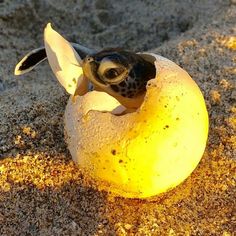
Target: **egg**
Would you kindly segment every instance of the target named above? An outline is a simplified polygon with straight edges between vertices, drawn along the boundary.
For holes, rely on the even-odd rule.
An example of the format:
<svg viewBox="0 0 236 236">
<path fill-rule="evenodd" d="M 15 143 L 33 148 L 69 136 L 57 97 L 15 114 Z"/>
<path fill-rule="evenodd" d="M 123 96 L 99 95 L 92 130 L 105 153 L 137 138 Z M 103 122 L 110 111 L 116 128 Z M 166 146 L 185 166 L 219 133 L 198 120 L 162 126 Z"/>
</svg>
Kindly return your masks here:
<svg viewBox="0 0 236 236">
<path fill-rule="evenodd" d="M 96 91 L 87 92 L 82 96 L 70 97 L 65 112 L 65 127 L 66 141 L 72 157 L 84 174 L 95 180 L 99 189 L 105 190 L 119 196 L 130 198 L 145 198 L 157 195 L 175 187 L 185 180 L 197 166 L 204 152 L 208 134 L 208 115 L 203 96 L 199 88 L 189 74 L 173 62 L 165 58 L 152 53 L 141 53 L 140 55 L 154 63 L 156 68 L 156 77 L 148 82 L 145 98 L 139 109 L 129 113 L 124 112 L 125 108 L 113 97 L 104 92 Z M 47 34 L 51 33 L 57 38 L 52 29 L 48 28 L 45 32 L 45 44 L 49 45 L 51 49 L 47 51 L 47 55 L 53 51 L 58 58 L 66 56 L 66 60 L 71 61 L 69 57 L 78 58 L 71 47 L 66 47 L 62 54 L 57 52 L 57 47 L 54 40 L 48 40 Z M 49 63 L 55 63 L 55 59 L 51 60 L 49 55 Z M 67 73 L 63 73 L 64 79 L 67 80 Z M 65 39 L 64 44 L 69 44 Z M 71 78 L 71 73 L 68 77 Z"/>
</svg>

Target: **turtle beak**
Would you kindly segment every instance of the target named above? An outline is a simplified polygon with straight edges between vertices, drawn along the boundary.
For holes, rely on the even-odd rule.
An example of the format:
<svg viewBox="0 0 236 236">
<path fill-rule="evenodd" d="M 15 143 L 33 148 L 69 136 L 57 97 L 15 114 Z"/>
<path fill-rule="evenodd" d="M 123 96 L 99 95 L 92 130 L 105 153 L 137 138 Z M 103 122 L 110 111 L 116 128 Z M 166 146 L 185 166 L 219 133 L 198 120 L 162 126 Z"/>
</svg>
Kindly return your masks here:
<svg viewBox="0 0 236 236">
<path fill-rule="evenodd" d="M 94 76 L 93 74 L 95 74 L 91 71 L 96 71 L 97 69 L 96 63 L 95 62 L 93 58 L 94 57 L 88 56 L 86 56 L 83 61 L 82 66 L 83 72 L 85 76 L 85 77 L 90 78 Z"/>
<path fill-rule="evenodd" d="M 82 66 L 83 72 L 86 78 L 92 82 L 93 83 L 99 86 L 104 85 L 105 85 L 104 81 L 101 80 L 98 75 L 97 72 L 99 65 L 99 63 L 95 61 L 93 57 L 91 56 L 86 56 L 83 61 Z"/>
</svg>

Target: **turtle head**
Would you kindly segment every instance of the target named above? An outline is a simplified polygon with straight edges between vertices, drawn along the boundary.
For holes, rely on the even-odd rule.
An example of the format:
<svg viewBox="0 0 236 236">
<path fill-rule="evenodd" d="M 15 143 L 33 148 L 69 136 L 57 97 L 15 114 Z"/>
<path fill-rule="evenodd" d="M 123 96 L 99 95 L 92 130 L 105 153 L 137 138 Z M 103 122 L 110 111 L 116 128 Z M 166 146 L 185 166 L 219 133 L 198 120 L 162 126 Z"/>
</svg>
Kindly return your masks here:
<svg viewBox="0 0 236 236">
<path fill-rule="evenodd" d="M 111 85 L 118 84 L 123 81 L 128 77 L 130 70 L 130 64 L 127 57 L 124 56 L 123 53 L 118 52 L 118 50 L 112 49 L 107 49 L 93 55 L 90 55 L 86 57 L 83 61 L 83 70 L 86 77 L 98 86 L 107 87 Z"/>
<path fill-rule="evenodd" d="M 156 71 L 154 64 L 144 60 L 140 55 L 132 52 L 119 49 L 106 49 L 98 53 L 91 55 L 87 56 L 83 61 L 82 66 L 84 74 L 95 86 L 99 87 L 99 89 L 104 91 L 115 97 L 131 98 L 135 98 L 146 91 L 146 87 L 147 81 L 155 77 Z"/>
</svg>

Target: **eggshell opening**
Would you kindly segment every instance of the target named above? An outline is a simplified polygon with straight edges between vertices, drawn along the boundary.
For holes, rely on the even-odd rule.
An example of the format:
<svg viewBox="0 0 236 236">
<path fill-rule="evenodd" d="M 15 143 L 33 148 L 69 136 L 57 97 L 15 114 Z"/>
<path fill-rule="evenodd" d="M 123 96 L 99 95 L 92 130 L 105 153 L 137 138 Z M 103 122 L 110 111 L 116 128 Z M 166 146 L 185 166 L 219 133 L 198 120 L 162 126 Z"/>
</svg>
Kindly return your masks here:
<svg viewBox="0 0 236 236">
<path fill-rule="evenodd" d="M 77 96 L 74 101 L 71 97 L 65 110 L 65 124 L 66 140 L 73 159 L 85 173 L 95 179 L 98 184 L 99 189 L 104 189 L 120 196 L 132 198 L 144 198 L 153 196 L 166 191 L 176 186 L 189 176 L 201 159 L 205 148 L 208 132 L 208 115 L 203 97 L 197 85 L 185 71 L 169 60 L 154 54 L 145 53 L 140 55 L 155 62 L 157 73 L 156 78 L 149 81 L 145 98 L 140 108 L 134 112 L 118 116 L 124 109 L 116 99 L 106 93 L 95 91 L 87 93 L 83 96 Z"/>
</svg>

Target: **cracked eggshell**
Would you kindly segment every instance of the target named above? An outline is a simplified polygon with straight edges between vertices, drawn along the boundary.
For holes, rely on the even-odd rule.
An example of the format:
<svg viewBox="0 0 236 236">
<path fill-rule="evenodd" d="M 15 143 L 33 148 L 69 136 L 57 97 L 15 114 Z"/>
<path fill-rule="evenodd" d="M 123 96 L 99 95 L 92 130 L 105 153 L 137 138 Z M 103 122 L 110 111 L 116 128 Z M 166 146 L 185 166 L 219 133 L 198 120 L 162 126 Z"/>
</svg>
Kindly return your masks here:
<svg viewBox="0 0 236 236">
<path fill-rule="evenodd" d="M 69 94 L 74 95 L 76 91 L 81 95 L 85 94 L 88 90 L 88 83 L 87 79 L 83 76 L 83 72 L 80 64 L 82 60 L 78 54 L 67 40 L 63 38 L 60 34 L 53 30 L 50 23 L 48 23 L 44 31 L 44 42 L 48 61 L 53 72 L 57 79 L 60 83 L 66 90 Z"/>
<path fill-rule="evenodd" d="M 166 191 L 176 186 L 186 179 L 196 167 L 202 157 L 206 144 L 208 133 L 208 116 L 204 100 L 200 90 L 196 84 L 187 73 L 173 62 L 157 55 L 156 54 L 140 54 L 155 62 L 157 73 L 156 78 L 150 81 L 147 86 L 147 92 L 143 103 L 138 111 L 118 116 L 113 114 L 120 105 L 118 101 L 106 93 L 94 91 L 78 97 L 74 100 L 70 99 L 67 105 L 65 115 L 65 129 L 68 146 L 73 159 L 83 171 L 97 181 L 99 188 L 107 190 L 120 196 L 132 198 L 144 198 L 153 196 Z"/>
</svg>

